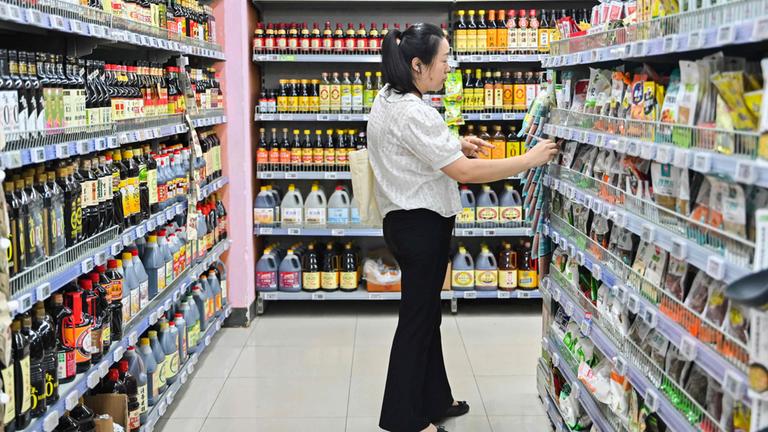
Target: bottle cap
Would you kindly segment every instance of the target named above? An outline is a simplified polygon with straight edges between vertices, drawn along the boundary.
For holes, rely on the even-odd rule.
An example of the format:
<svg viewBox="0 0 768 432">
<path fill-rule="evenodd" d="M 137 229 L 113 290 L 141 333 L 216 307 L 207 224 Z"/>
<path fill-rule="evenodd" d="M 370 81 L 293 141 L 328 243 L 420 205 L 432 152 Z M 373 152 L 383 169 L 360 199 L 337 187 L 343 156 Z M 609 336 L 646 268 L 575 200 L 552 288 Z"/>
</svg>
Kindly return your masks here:
<svg viewBox="0 0 768 432">
<path fill-rule="evenodd" d="M 81 279 L 78 281 L 79 283 L 80 288 L 87 290 L 92 290 L 92 281 L 89 279 Z"/>
<path fill-rule="evenodd" d="M 123 359 L 118 362 L 118 367 L 120 372 L 123 373 L 127 372 L 129 369 L 129 365 L 128 360 L 124 359 Z"/>
</svg>

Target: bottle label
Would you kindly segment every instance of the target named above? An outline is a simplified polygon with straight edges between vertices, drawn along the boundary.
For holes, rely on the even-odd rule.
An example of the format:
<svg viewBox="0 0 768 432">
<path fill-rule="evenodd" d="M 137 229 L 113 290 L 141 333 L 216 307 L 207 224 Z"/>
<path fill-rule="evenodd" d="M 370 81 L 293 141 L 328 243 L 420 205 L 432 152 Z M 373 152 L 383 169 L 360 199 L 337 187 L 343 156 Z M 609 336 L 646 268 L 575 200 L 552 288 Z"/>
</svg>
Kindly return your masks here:
<svg viewBox="0 0 768 432">
<path fill-rule="evenodd" d="M 58 385 L 58 381 L 56 377 L 57 371 L 56 357 L 55 353 L 47 352 L 44 359 L 43 367 L 45 371 L 45 397 L 48 398 L 54 395 L 57 391 Z"/>
<path fill-rule="evenodd" d="M 162 386 L 160 376 L 161 372 L 160 370 L 161 364 L 157 364 L 155 372 L 148 375 L 149 388 L 148 390 L 154 402 L 157 403 L 157 399 L 159 395 L 159 390 Z"/>
<path fill-rule="evenodd" d="M 485 88 L 484 91 L 484 98 L 483 105 L 485 109 L 491 109 L 494 105 L 494 90 L 492 86 L 487 86 L 490 88 Z"/>
<path fill-rule="evenodd" d="M 303 208 L 282 208 L 281 215 L 282 213 L 282 224 L 301 225 L 303 222 Z"/>
<path fill-rule="evenodd" d="M 526 104 L 526 98 L 527 94 L 526 90 L 526 86 L 522 84 L 515 84 L 513 87 L 513 104 L 515 109 L 524 109 Z"/>
<path fill-rule="evenodd" d="M 320 274 L 316 272 L 306 272 L 302 274 L 303 282 L 303 289 L 309 291 L 315 291 L 320 289 Z"/>
<path fill-rule="evenodd" d="M 41 363 L 31 364 L 30 369 L 30 398 L 31 410 L 35 411 L 38 407 L 38 404 L 45 403 L 46 393 L 46 388 L 45 375 Z"/>
<path fill-rule="evenodd" d="M 109 284 L 110 301 L 117 301 L 122 299 L 123 287 L 123 279 L 115 279 Z"/>
<path fill-rule="evenodd" d="M 472 289 L 475 285 L 474 276 L 474 272 L 470 270 L 452 270 L 452 286 L 455 287 L 468 289 Z"/>
<path fill-rule="evenodd" d="M 124 325 L 128 323 L 131 319 L 131 313 L 132 309 L 131 304 L 131 296 L 129 295 L 122 300 L 122 317 Z"/>
<path fill-rule="evenodd" d="M 360 109 L 363 105 L 363 89 L 361 85 L 353 85 L 352 90 L 352 106 L 357 109 Z"/>
<path fill-rule="evenodd" d="M 549 30 L 541 28 L 538 31 L 538 47 L 539 51 L 545 52 L 549 50 Z"/>
<path fill-rule="evenodd" d="M 173 281 L 175 276 L 173 272 L 173 262 L 169 262 L 165 264 L 165 287 L 167 287 L 171 285 Z"/>
<path fill-rule="evenodd" d="M 70 351 L 59 351 L 57 354 L 57 378 L 61 380 L 75 375 L 76 371 L 76 367 L 75 354 L 74 350 Z"/>
<path fill-rule="evenodd" d="M 511 207 L 500 207 L 500 218 L 501 222 L 522 221 L 522 206 L 513 206 Z"/>
<path fill-rule="evenodd" d="M 206 320 L 210 320 L 215 314 L 215 310 L 214 301 L 212 297 L 210 297 L 205 301 L 206 319 Z"/>
<path fill-rule="evenodd" d="M 476 286 L 479 288 L 494 288 L 494 289 L 498 287 L 498 274 L 497 270 L 476 270 L 475 273 Z"/>
<path fill-rule="evenodd" d="M 323 207 L 319 208 L 307 208 L 305 216 L 307 225 L 322 225 L 326 224 L 326 217 L 327 209 Z"/>
<path fill-rule="evenodd" d="M 166 379 L 172 378 L 176 376 L 179 370 L 179 356 L 178 351 L 175 351 L 171 354 L 165 356 L 166 370 Z"/>
<path fill-rule="evenodd" d="M 166 286 L 165 281 L 166 283 L 165 274 L 165 266 L 162 266 L 158 268 L 157 267 L 156 272 L 157 284 L 158 292 L 163 290 Z"/>
<path fill-rule="evenodd" d="M 365 91 L 364 89 L 363 102 L 363 107 L 368 108 L 372 107 L 376 94 L 375 90 L 370 89 L 366 89 Z"/>
<path fill-rule="evenodd" d="M 92 344 L 91 327 L 87 325 L 85 325 L 78 327 L 65 327 L 62 332 L 64 343 L 68 346 L 74 348 L 75 360 L 76 363 L 81 363 L 90 361 L 93 350 Z M 127 320 L 123 322 L 128 322 Z"/>
<path fill-rule="evenodd" d="M 271 271 L 267 272 L 256 272 L 256 286 L 257 290 L 266 290 L 275 289 L 277 286 L 277 284 L 275 272 Z"/>
<path fill-rule="evenodd" d="M 149 298 L 148 287 L 149 285 L 148 280 L 140 283 L 139 292 L 139 299 L 140 309 L 142 309 L 147 306 L 149 302 Z"/>
<path fill-rule="evenodd" d="M 536 97 L 536 87 L 538 87 L 534 84 L 529 84 L 525 86 L 526 88 L 526 109 L 530 107 L 534 101 Z"/>
<path fill-rule="evenodd" d="M 97 329 L 93 328 L 91 332 L 91 337 L 92 341 L 91 345 L 91 354 L 98 354 L 102 352 L 103 348 L 103 329 L 101 328 Z"/>
<path fill-rule="evenodd" d="M 198 344 L 200 335 L 200 324 L 201 323 L 197 322 L 191 327 L 189 334 L 190 343 L 189 344 L 190 347 L 194 347 Z"/>
<path fill-rule="evenodd" d="M 483 222 L 494 222 L 498 221 L 499 207 L 477 207 L 477 221 L 482 223 Z"/>
<path fill-rule="evenodd" d="M 135 409 L 133 410 L 129 410 L 128 423 L 128 431 L 134 431 L 139 430 L 141 425 L 140 418 L 140 409 Z"/>
<path fill-rule="evenodd" d="M 27 354 L 19 363 L 20 369 L 22 376 L 22 395 L 21 408 L 20 412 L 25 413 L 30 410 L 31 406 L 31 387 L 30 364 L 30 358 Z"/>
<path fill-rule="evenodd" d="M 142 385 L 138 385 L 137 392 L 138 400 L 140 405 L 139 412 L 142 414 L 148 412 L 148 401 L 147 384 Z"/>
<path fill-rule="evenodd" d="M 111 345 L 111 326 L 105 324 L 102 330 L 102 345 L 104 352 L 108 351 L 108 350 Z"/>
<path fill-rule="evenodd" d="M 517 281 L 518 271 L 516 270 L 499 270 L 498 273 L 499 284 L 499 288 L 505 290 L 512 290 L 516 289 L 518 285 Z"/>
<path fill-rule="evenodd" d="M 253 212 L 254 218 L 254 224 L 259 225 L 266 225 L 275 223 L 274 216 L 274 208 L 254 208 Z"/>
<path fill-rule="evenodd" d="M 342 272 L 340 276 L 340 285 L 341 289 L 349 290 L 353 290 L 358 288 L 357 279 L 357 271 L 353 272 Z"/>
<path fill-rule="evenodd" d="M 536 271 L 530 271 L 518 270 L 518 286 L 521 288 L 532 289 L 538 287 L 538 275 Z"/>
<path fill-rule="evenodd" d="M 301 277 L 300 272 L 280 272 L 280 288 L 288 288 L 297 289 L 301 287 L 300 281 Z M 218 308 L 218 301 L 217 306 Z"/>
<path fill-rule="evenodd" d="M 149 201 L 150 205 L 158 203 L 158 194 L 157 173 L 157 169 L 152 169 L 147 171 L 147 185 L 149 192 Z"/>
<path fill-rule="evenodd" d="M 334 290 L 339 288 L 339 273 L 335 272 L 321 272 L 321 288 L 325 290 Z"/>
<path fill-rule="evenodd" d="M 350 220 L 351 224 L 356 225 L 357 225 L 361 224 L 361 220 L 360 213 L 358 207 L 354 206 L 350 208 Z"/>
<path fill-rule="evenodd" d="M 140 299 L 141 297 L 140 293 L 140 289 L 138 287 L 131 290 L 131 317 L 134 317 L 138 315 L 141 309 Z"/>
<path fill-rule="evenodd" d="M 475 222 L 475 208 L 469 207 L 465 207 L 459 214 L 456 221 L 458 223 L 467 224 Z"/>
<path fill-rule="evenodd" d="M 221 292 L 220 292 L 215 295 L 215 310 L 218 311 L 222 309 L 223 305 Z"/>
<path fill-rule="evenodd" d="M 456 48 L 457 52 L 467 52 L 467 29 L 460 29 L 456 31 Z"/>
<path fill-rule="evenodd" d="M 157 365 L 159 373 L 157 374 L 158 376 L 158 388 L 163 388 L 166 384 L 167 376 L 167 363 L 164 359 L 157 363 Z"/>
<path fill-rule="evenodd" d="M 328 208 L 328 223 L 336 225 L 345 225 L 349 224 L 349 208 Z"/>
<path fill-rule="evenodd" d="M 15 419 L 15 392 L 14 369 L 14 365 L 12 364 L 2 370 L 3 392 L 7 395 L 9 400 L 4 406 L 4 410 L 3 423 L 6 425 L 10 424 Z"/>
</svg>

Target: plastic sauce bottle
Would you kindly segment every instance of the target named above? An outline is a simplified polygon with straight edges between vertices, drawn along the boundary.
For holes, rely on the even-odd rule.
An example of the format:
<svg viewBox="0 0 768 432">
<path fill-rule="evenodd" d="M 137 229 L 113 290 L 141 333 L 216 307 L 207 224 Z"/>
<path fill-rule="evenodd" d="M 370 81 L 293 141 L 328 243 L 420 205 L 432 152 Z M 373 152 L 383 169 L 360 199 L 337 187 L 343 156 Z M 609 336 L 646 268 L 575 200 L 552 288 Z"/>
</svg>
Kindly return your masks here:
<svg viewBox="0 0 768 432">
<path fill-rule="evenodd" d="M 172 331 L 170 324 L 164 319 L 162 319 L 159 324 L 158 340 L 165 354 L 165 377 L 168 384 L 175 382 L 179 369 L 178 337 L 178 333 L 175 328 L 175 323 Z"/>
<path fill-rule="evenodd" d="M 327 204 L 325 195 L 317 184 L 313 184 L 311 191 L 305 202 L 305 209 L 304 213 L 305 217 L 305 224 L 307 227 L 322 228 L 326 226 L 327 222 Z"/>
<path fill-rule="evenodd" d="M 278 289 L 278 265 L 274 256 L 269 253 L 272 249 L 266 248 L 262 257 L 256 262 L 256 287 L 257 291 L 274 291 Z"/>
<path fill-rule="evenodd" d="M 128 362 L 129 372 L 137 380 L 137 395 L 140 408 L 140 418 L 143 424 L 146 420 L 146 416 L 149 408 L 148 399 L 148 380 L 146 367 L 142 358 L 136 351 L 135 346 L 129 346 L 124 357 Z"/>
<path fill-rule="evenodd" d="M 498 266 L 495 258 L 486 245 L 482 245 L 481 250 L 475 261 L 475 277 L 476 289 L 486 291 L 498 289 Z"/>
<path fill-rule="evenodd" d="M 276 216 L 274 210 L 276 205 L 273 194 L 268 190 L 266 186 L 262 186 L 254 204 L 254 224 L 268 227 L 273 226 L 276 222 Z"/>
<path fill-rule="evenodd" d="M 204 294 L 198 282 L 192 288 L 192 299 L 196 308 L 199 319 L 200 334 L 197 336 L 202 338 L 202 334 L 207 328 L 208 323 L 206 313 L 206 299 Z M 191 302 L 190 306 L 194 305 Z M 199 344 L 199 338 L 198 341 Z"/>
<path fill-rule="evenodd" d="M 289 249 L 286 256 L 282 261 L 279 268 L 279 290 L 287 292 L 297 292 L 301 291 L 301 283 L 302 279 L 301 264 L 299 258 L 295 255 L 293 250 Z"/>
<path fill-rule="evenodd" d="M 517 289 L 518 285 L 518 271 L 517 267 L 518 256 L 509 243 L 504 243 L 503 248 L 499 254 L 498 263 L 498 277 L 499 289 L 509 291 Z"/>
<path fill-rule="evenodd" d="M 520 222 L 523 220 L 522 209 L 522 201 L 519 193 L 515 190 L 513 185 L 507 183 L 504 187 L 504 191 L 501 196 L 499 214 L 499 220 L 501 224 L 507 224 L 511 222 Z"/>
<path fill-rule="evenodd" d="M 160 374 L 161 372 L 158 366 L 156 358 L 153 353 L 150 344 L 150 339 L 147 337 L 142 337 L 140 341 L 138 353 L 145 367 L 147 386 L 146 392 L 147 396 L 147 404 L 151 406 L 155 405 L 158 400 L 160 385 Z"/>
<path fill-rule="evenodd" d="M 286 227 L 291 226 L 302 226 L 303 222 L 304 200 L 300 191 L 296 189 L 294 184 L 290 184 L 281 204 L 281 208 L 282 226 Z"/>
<path fill-rule="evenodd" d="M 452 267 L 451 285 L 453 290 L 460 291 L 465 291 L 474 290 L 475 286 L 474 262 L 471 255 L 469 254 L 464 246 L 460 246 L 458 251 L 453 260 Z"/>
<path fill-rule="evenodd" d="M 197 308 L 191 295 L 189 293 L 181 306 L 187 326 L 187 353 L 190 354 L 196 352 L 200 336 L 200 319 Z"/>
<path fill-rule="evenodd" d="M 166 234 L 166 230 L 158 230 L 157 237 L 158 246 L 161 253 L 162 257 L 165 267 L 165 283 L 164 288 L 168 287 L 172 283 L 174 279 L 173 268 L 173 258 L 171 254 L 170 249 L 167 242 Z"/>
<path fill-rule="evenodd" d="M 162 254 L 159 248 L 156 235 L 150 234 L 148 239 L 142 259 L 148 274 L 148 295 L 150 299 L 154 298 L 157 294 L 165 288 L 165 264 L 163 260 Z"/>
<path fill-rule="evenodd" d="M 131 252 L 125 252 L 121 254 L 124 271 L 124 284 L 123 301 L 124 311 L 123 320 L 127 323 L 133 317 L 137 315 L 140 310 L 139 295 L 139 287 L 137 278 L 133 266 Z"/>
<path fill-rule="evenodd" d="M 92 323 L 91 317 L 83 312 L 83 294 L 81 289 L 65 293 L 67 304 L 72 311 L 72 315 L 63 321 L 63 332 L 64 342 L 69 346 L 74 349 L 77 373 L 81 373 L 86 371 L 90 368 L 91 362 L 91 354 L 93 350 L 91 333 Z M 89 280 L 80 280 L 79 282 L 83 287 L 87 287 L 93 283 Z"/>
<path fill-rule="evenodd" d="M 350 203 L 350 226 L 352 227 L 361 226 L 361 219 L 360 214 L 359 203 L 356 198 L 353 196 Z"/>
<path fill-rule="evenodd" d="M 458 216 L 456 222 L 457 226 L 470 226 L 474 225 L 476 217 L 476 202 L 474 193 L 470 190 L 469 186 L 462 185 L 460 189 L 460 195 L 462 207 L 462 211 Z"/>
<path fill-rule="evenodd" d="M 184 318 L 183 312 L 176 312 L 174 315 L 174 324 L 178 332 L 178 337 L 179 355 L 180 363 L 184 363 L 187 359 L 188 330 L 187 324 Z"/>
<path fill-rule="evenodd" d="M 499 207 L 498 197 L 489 185 L 482 185 L 482 191 L 477 199 L 477 222 L 480 224 L 493 224 L 498 223 Z"/>
<path fill-rule="evenodd" d="M 167 388 L 167 383 L 166 379 L 167 375 L 167 368 L 168 366 L 165 362 L 165 353 L 158 339 L 157 331 L 151 329 L 148 334 L 151 350 L 157 364 L 158 372 L 158 391 L 161 395 Z"/>
<path fill-rule="evenodd" d="M 328 220 L 327 222 L 329 227 L 348 227 L 350 220 L 350 211 L 349 207 L 350 203 L 350 199 L 346 190 L 344 190 L 343 186 L 337 186 L 328 203 Z"/>
<path fill-rule="evenodd" d="M 218 278 L 216 270 L 212 268 L 208 272 L 208 282 L 211 289 L 211 294 L 213 299 L 214 311 L 218 316 L 223 307 L 222 292 L 219 279 Z M 299 277 L 298 281 L 301 282 L 301 277 Z M 299 270 L 300 268 L 300 261 L 299 263 Z"/>
<path fill-rule="evenodd" d="M 527 240 L 524 244 L 524 251 L 521 255 L 518 271 L 518 287 L 521 289 L 532 290 L 538 288 L 538 273 L 532 258 L 531 247 L 531 243 Z"/>
</svg>

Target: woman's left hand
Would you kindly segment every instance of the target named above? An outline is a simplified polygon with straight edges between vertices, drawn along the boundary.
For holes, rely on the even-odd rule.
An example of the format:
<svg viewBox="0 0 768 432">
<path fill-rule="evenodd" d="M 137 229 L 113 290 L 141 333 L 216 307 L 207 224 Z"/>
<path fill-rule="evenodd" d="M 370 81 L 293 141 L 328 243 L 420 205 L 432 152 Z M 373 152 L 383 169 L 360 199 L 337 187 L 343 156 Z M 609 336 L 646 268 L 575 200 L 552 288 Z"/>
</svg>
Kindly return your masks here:
<svg viewBox="0 0 768 432">
<path fill-rule="evenodd" d="M 472 158 L 478 156 L 478 153 L 481 153 L 487 156 L 490 155 L 490 150 L 495 148 L 494 145 L 477 137 L 470 136 L 460 138 L 462 150 L 466 157 Z"/>
</svg>

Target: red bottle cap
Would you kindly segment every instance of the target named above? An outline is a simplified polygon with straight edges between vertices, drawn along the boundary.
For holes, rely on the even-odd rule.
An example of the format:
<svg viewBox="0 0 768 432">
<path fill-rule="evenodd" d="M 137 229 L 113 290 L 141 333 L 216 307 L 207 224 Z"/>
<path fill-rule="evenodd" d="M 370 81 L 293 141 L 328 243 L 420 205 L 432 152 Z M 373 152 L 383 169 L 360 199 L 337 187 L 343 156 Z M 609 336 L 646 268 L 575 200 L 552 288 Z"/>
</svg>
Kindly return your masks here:
<svg viewBox="0 0 768 432">
<path fill-rule="evenodd" d="M 118 382 L 119 380 L 119 373 L 118 369 L 114 368 L 110 368 L 108 375 L 108 380 L 114 382 Z"/>
<path fill-rule="evenodd" d="M 104 265 L 97 265 L 95 268 L 95 270 L 99 273 L 103 273 L 107 270 L 106 269 Z"/>
<path fill-rule="evenodd" d="M 109 269 L 117 269 L 117 260 L 115 259 L 110 259 L 107 264 Z"/>
<path fill-rule="evenodd" d="M 182 313 L 178 313 L 178 312 L 174 314 L 175 318 L 183 318 L 183 314 Z"/>
<path fill-rule="evenodd" d="M 137 257 L 138 257 L 138 249 L 135 248 L 131 250 L 131 252 L 132 256 Z"/>
<path fill-rule="evenodd" d="M 92 280 L 90 279 L 80 279 L 79 282 L 79 286 L 83 289 L 88 290 L 92 290 L 93 286 L 92 285 Z"/>
<path fill-rule="evenodd" d="M 127 360 L 125 359 L 118 361 L 118 367 L 120 372 L 123 373 L 127 372 L 129 368 L 129 364 Z"/>
<path fill-rule="evenodd" d="M 89 275 L 93 284 L 98 284 L 100 278 L 100 274 L 96 272 L 93 272 L 90 274 Z"/>
</svg>

